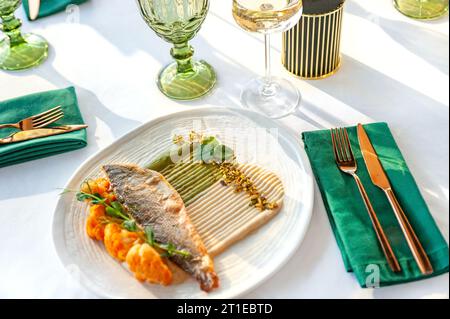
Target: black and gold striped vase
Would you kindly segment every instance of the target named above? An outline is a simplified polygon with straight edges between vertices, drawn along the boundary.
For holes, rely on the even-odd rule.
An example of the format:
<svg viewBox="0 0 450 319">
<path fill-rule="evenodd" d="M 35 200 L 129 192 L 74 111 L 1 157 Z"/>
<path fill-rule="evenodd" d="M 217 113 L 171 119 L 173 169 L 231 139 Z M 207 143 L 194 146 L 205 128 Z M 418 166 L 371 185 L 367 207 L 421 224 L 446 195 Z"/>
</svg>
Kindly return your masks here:
<svg viewBox="0 0 450 319">
<path fill-rule="evenodd" d="M 288 71 L 299 77 L 306 79 L 320 79 L 334 74 L 339 67 L 341 62 L 340 51 L 342 22 L 343 14 L 344 0 L 303 0 L 304 9 L 302 18 L 295 27 L 283 33 L 282 58 L 282 62 Z"/>
</svg>

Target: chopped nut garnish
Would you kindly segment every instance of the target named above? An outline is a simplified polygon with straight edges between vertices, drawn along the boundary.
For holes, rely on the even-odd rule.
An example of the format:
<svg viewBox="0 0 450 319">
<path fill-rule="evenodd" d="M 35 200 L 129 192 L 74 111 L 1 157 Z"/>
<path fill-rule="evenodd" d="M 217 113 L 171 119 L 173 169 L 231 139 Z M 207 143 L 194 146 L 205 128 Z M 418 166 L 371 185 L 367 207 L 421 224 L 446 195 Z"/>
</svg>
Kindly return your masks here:
<svg viewBox="0 0 450 319">
<path fill-rule="evenodd" d="M 223 175 L 223 178 L 221 182 L 223 186 L 230 185 L 234 185 L 234 192 L 239 193 L 245 191 L 249 195 L 250 199 L 249 207 L 250 205 L 258 209 L 262 212 L 268 209 L 271 210 L 278 208 L 278 204 L 274 202 L 273 203 L 269 203 L 266 198 L 259 193 L 256 187 L 249 177 L 248 177 L 237 168 L 236 164 L 227 162 L 218 165 Z"/>
<path fill-rule="evenodd" d="M 173 143 L 176 144 L 180 145 L 181 144 L 184 142 L 184 137 L 181 135 L 174 135 L 173 139 Z"/>
<path fill-rule="evenodd" d="M 204 138 L 201 133 L 198 133 L 194 131 L 191 131 L 189 134 L 189 141 L 190 143 L 199 142 L 203 142 L 203 138 Z"/>
</svg>

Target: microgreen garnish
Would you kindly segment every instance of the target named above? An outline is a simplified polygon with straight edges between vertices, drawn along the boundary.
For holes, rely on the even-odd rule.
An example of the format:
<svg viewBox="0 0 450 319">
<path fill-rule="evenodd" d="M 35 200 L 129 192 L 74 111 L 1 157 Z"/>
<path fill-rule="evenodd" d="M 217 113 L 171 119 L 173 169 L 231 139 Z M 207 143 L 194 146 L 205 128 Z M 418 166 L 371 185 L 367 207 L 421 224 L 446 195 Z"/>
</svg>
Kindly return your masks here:
<svg viewBox="0 0 450 319">
<path fill-rule="evenodd" d="M 77 200 L 82 202 L 87 200 L 90 199 L 92 200 L 92 204 L 105 206 L 105 208 L 106 214 L 112 217 L 125 220 L 126 221 L 131 220 L 129 216 L 126 215 L 123 211 L 122 205 L 118 202 L 112 202 L 109 204 L 106 203 L 106 199 L 101 197 L 101 195 L 97 194 L 91 194 L 80 191 L 76 195 Z"/>
<path fill-rule="evenodd" d="M 174 244 L 170 243 L 168 244 L 160 244 L 157 246 L 161 249 L 165 250 L 167 252 L 163 255 L 167 257 L 172 257 L 176 255 L 178 255 L 184 258 L 187 258 L 191 256 L 191 255 L 188 251 L 182 250 L 178 250 Z"/>
<path fill-rule="evenodd" d="M 127 220 L 122 223 L 122 227 L 127 230 L 131 232 L 136 232 L 138 231 L 138 227 L 135 221 L 133 220 Z"/>
<path fill-rule="evenodd" d="M 95 205 L 102 205 L 105 207 L 105 211 L 108 216 L 121 220 L 129 222 L 127 227 L 130 227 L 134 221 L 125 213 L 121 204 L 117 201 L 107 204 L 107 199 L 103 198 L 100 194 L 91 194 L 81 191 L 76 192 L 76 199 L 81 202 L 83 202 L 87 200 L 91 200 L 91 203 Z M 61 194 L 71 193 L 75 193 L 75 191 L 65 189 Z"/>
<path fill-rule="evenodd" d="M 146 237 L 147 242 L 150 246 L 161 249 L 162 250 L 166 252 L 161 256 L 166 257 L 172 257 L 176 255 L 186 258 L 190 257 L 191 255 L 188 251 L 184 250 L 178 250 L 176 246 L 172 243 L 166 244 L 157 243 L 155 240 L 155 237 L 153 229 L 149 226 L 148 226 L 144 228 L 144 230 Z"/>
<path fill-rule="evenodd" d="M 111 202 L 110 207 L 109 205 L 105 205 L 106 207 L 106 213 L 112 217 L 119 218 L 126 220 L 131 220 L 123 211 L 122 205 L 119 203 L 115 201 L 116 202 Z"/>
<path fill-rule="evenodd" d="M 220 144 L 215 136 L 204 136 L 201 134 L 194 131 L 191 131 L 186 139 L 183 135 L 174 135 L 172 140 L 175 145 L 180 146 L 190 146 L 193 153 L 193 162 L 198 161 L 207 164 L 217 163 L 218 164 L 225 162 L 232 161 L 234 158 L 234 151 L 230 148 L 224 145 Z M 177 147 L 176 152 L 180 151 Z"/>
<path fill-rule="evenodd" d="M 154 234 L 153 230 L 150 226 L 146 226 L 144 230 L 146 237 L 147 241 L 152 247 L 155 246 Z"/>
<path fill-rule="evenodd" d="M 76 195 L 77 200 L 82 202 L 87 200 L 90 199 L 91 199 L 93 204 L 97 204 L 102 205 L 105 203 L 105 199 L 101 198 L 102 197 L 98 194 L 91 194 L 83 192 L 78 192 Z"/>
</svg>

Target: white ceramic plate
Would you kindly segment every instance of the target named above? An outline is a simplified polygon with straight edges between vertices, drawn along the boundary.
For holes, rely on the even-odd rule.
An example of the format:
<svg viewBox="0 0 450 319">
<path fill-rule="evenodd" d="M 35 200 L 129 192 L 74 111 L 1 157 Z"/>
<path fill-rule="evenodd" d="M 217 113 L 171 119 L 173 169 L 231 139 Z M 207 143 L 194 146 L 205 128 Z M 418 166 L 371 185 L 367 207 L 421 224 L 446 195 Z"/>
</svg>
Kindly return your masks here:
<svg viewBox="0 0 450 319">
<path fill-rule="evenodd" d="M 66 185 L 67 189 L 77 189 L 84 179 L 100 175 L 99 167 L 104 164 L 114 162 L 127 162 L 145 165 L 164 150 L 171 145 L 173 133 L 187 134 L 193 129 L 218 136 L 223 143 L 235 147 L 238 161 L 257 164 L 276 173 L 282 179 L 286 194 L 283 208 L 275 218 L 263 227 L 215 258 L 215 267 L 221 282 L 221 287 L 210 294 L 202 292 L 195 280 L 189 280 L 183 284 L 166 287 L 139 283 L 129 272 L 125 266 L 112 259 L 107 253 L 102 244 L 88 238 L 85 232 L 85 225 L 87 213 L 86 205 L 76 201 L 73 195 L 65 195 L 60 198 L 54 215 L 53 228 L 53 238 L 58 255 L 65 266 L 86 288 L 103 297 L 121 298 L 235 298 L 253 289 L 267 279 L 283 266 L 296 251 L 306 232 L 311 217 L 313 202 L 313 179 L 308 161 L 298 138 L 295 138 L 277 123 L 256 113 L 236 109 L 210 108 L 182 112 L 169 115 L 149 122 L 127 134 L 111 145 L 93 156 L 82 165 Z"/>
</svg>

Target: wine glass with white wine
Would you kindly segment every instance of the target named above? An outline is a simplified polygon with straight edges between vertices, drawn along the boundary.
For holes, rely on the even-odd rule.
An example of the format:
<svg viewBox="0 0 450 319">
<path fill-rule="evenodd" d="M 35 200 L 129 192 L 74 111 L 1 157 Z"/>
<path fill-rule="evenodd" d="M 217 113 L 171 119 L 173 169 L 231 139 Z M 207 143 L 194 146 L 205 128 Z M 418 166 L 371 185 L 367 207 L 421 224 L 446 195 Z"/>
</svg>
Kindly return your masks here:
<svg viewBox="0 0 450 319">
<path fill-rule="evenodd" d="M 299 107 L 301 96 L 299 91 L 290 81 L 280 78 L 271 76 L 270 55 L 270 34 L 284 31 L 290 29 L 300 20 L 303 10 L 303 5 L 302 0 L 233 0 L 233 16 L 239 26 L 248 31 L 262 33 L 265 37 L 265 76 L 260 78 L 254 79 L 248 83 L 242 91 L 241 100 L 244 107 L 260 112 L 272 118 L 280 118 L 293 113 Z"/>
<path fill-rule="evenodd" d="M 241 95 L 241 99 L 242 105 L 246 108 L 254 110 L 264 114 L 272 118 L 280 118 L 293 113 L 299 107 L 301 96 L 299 90 L 290 82 L 284 79 L 275 77 L 271 75 L 270 59 L 270 34 L 287 30 L 293 27 L 301 18 L 303 11 L 303 5 L 302 0 L 233 0 L 233 16 L 237 23 L 244 29 L 251 32 L 256 32 L 264 34 L 265 42 L 265 51 L 266 69 L 265 76 L 251 80 L 244 88 Z"/>
</svg>

